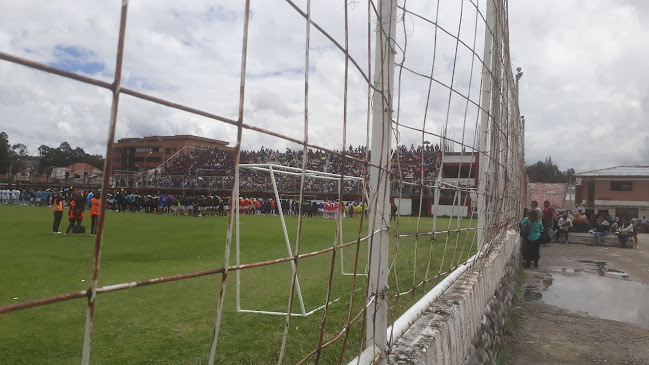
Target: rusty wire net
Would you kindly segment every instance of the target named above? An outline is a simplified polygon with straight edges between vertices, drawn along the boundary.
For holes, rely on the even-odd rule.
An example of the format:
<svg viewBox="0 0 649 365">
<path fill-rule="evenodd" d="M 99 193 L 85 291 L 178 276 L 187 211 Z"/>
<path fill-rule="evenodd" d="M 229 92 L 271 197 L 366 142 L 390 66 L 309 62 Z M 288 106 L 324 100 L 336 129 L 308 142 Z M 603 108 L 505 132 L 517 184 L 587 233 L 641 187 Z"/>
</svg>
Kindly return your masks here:
<svg viewBox="0 0 649 365">
<path fill-rule="evenodd" d="M 374 344 L 380 351 L 369 358 L 384 355 L 407 328 L 393 323 L 433 287 L 445 289 L 462 275 L 443 280 L 459 270 L 479 269 L 481 260 L 515 223 L 521 212 L 524 189 L 523 154 L 523 128 L 519 116 L 516 85 L 509 54 L 507 1 L 449 0 L 435 2 L 387 1 L 294 2 L 277 0 L 277 6 L 288 6 L 304 27 L 303 80 L 299 86 L 304 90 L 302 117 L 289 122 L 304 133 L 301 137 L 262 127 L 247 118 L 246 102 L 249 61 L 264 62 L 249 58 L 253 1 L 240 2 L 243 28 L 231 31 L 242 32 L 237 117 L 233 118 L 163 98 L 121 85 L 129 1 L 122 2 L 114 78 L 110 81 L 97 79 L 3 52 L 0 59 L 111 91 L 112 96 L 104 171 L 110 172 L 121 98 L 127 96 L 210 119 L 217 124 L 235 127 L 234 162 L 230 200 L 235 201 L 245 194 L 238 183 L 246 173 L 239 166 L 246 133 L 252 132 L 299 146 L 302 152 L 296 176 L 290 177 L 297 202 L 304 202 L 312 181 L 308 175 L 310 150 L 320 151 L 339 162 L 335 173 L 339 181 L 331 195 L 339 202 L 356 200 L 362 208 L 351 237 L 340 238 L 349 210 L 339 203 L 332 234 L 332 245 L 319 250 L 304 250 L 304 239 L 310 239 L 308 222 L 301 204 L 291 254 L 278 259 L 232 264 L 232 252 L 239 227 L 235 220 L 235 203 L 230 206 L 227 229 L 221 236 L 225 259 L 209 270 L 100 286 L 100 267 L 105 214 L 100 215 L 92 265 L 92 279 L 88 289 L 34 300 L 0 306 L 0 314 L 80 298 L 88 299 L 81 363 L 90 363 L 94 315 L 99 294 L 211 275 L 220 277 L 217 307 L 208 363 L 219 362 L 218 353 L 228 339 L 222 337 L 222 327 L 229 321 L 241 321 L 240 314 L 223 315 L 232 294 L 233 273 L 262 267 L 293 264 L 284 321 L 267 340 L 275 344 L 261 356 L 272 362 L 346 363 Z M 309 86 L 314 38 L 336 51 L 341 59 L 333 76 L 342 79 L 342 89 L 329 91 L 343 94 L 338 119 L 326 121 L 338 126 L 337 143 L 319 144 L 308 131 L 313 125 L 310 108 L 314 103 Z M 309 279 L 325 288 L 316 320 L 293 327 L 298 277 L 306 261 L 315 257 L 330 261 L 329 270 Z M 318 333 L 309 349 L 291 347 L 291 338 Z M 320 15 L 315 9 L 335 13 L 337 29 L 320 23 Z M 102 190 L 107 191 L 112 184 L 109 173 L 103 175 Z M 363 178 L 352 188 L 345 177 Z M 349 280 L 338 279 L 348 270 Z M 348 134 L 352 126 L 361 133 Z M 348 149 L 349 144 L 362 146 L 358 149 Z M 344 298 L 335 298 L 339 292 L 345 292 Z M 350 119 L 350 109 L 354 109 L 354 120 Z M 102 194 L 102 208 L 107 205 Z"/>
</svg>

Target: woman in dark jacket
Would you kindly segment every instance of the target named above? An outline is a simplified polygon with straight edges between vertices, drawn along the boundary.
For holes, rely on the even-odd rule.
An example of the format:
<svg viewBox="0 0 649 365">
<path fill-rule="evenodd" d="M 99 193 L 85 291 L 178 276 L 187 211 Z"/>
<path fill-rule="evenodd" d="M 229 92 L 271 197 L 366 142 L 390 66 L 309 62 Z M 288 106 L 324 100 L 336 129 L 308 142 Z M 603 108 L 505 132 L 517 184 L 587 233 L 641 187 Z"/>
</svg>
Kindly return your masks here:
<svg viewBox="0 0 649 365">
<path fill-rule="evenodd" d="M 526 237 L 527 241 L 525 245 L 525 249 L 523 254 L 525 262 L 524 267 L 530 267 L 532 259 L 534 262 L 534 267 L 538 267 L 538 261 L 540 256 L 539 251 L 540 244 L 539 239 L 543 230 L 543 226 L 539 218 L 538 211 L 536 210 L 531 210 L 528 217 L 523 219 L 520 224 L 523 227 L 527 226 L 529 228 L 529 232 Z"/>
<path fill-rule="evenodd" d="M 69 213 L 70 223 L 66 231 L 65 235 L 68 235 L 71 229 L 73 233 L 78 234 L 78 229 L 84 219 L 85 201 L 80 195 L 76 195 L 73 201 L 70 202 L 70 209 Z"/>
</svg>

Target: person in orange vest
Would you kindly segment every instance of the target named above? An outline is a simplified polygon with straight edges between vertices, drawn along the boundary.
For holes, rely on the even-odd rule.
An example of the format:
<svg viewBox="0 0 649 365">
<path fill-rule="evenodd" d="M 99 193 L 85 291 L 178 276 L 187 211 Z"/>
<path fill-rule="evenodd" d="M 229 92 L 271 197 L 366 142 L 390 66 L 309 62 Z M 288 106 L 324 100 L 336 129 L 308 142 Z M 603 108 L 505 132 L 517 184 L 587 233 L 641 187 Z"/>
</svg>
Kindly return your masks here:
<svg viewBox="0 0 649 365">
<path fill-rule="evenodd" d="M 54 198 L 54 200 L 52 204 L 52 209 L 54 216 L 53 229 L 53 233 L 56 234 L 60 234 L 59 228 L 63 213 L 63 204 L 61 199 L 59 195 L 57 194 Z"/>
<path fill-rule="evenodd" d="M 81 223 L 84 218 L 85 201 L 80 195 L 76 195 L 74 199 L 69 203 L 70 207 L 69 213 L 69 217 L 70 223 L 66 231 L 65 235 L 68 235 L 72 229 L 75 234 L 78 234 L 78 230 Z"/>
<path fill-rule="evenodd" d="M 96 232 L 97 222 L 99 215 L 100 209 L 101 197 L 100 193 L 98 193 L 93 195 L 92 199 L 90 200 L 91 208 L 90 212 L 91 222 L 91 235 L 92 235 L 96 236 Z"/>
</svg>

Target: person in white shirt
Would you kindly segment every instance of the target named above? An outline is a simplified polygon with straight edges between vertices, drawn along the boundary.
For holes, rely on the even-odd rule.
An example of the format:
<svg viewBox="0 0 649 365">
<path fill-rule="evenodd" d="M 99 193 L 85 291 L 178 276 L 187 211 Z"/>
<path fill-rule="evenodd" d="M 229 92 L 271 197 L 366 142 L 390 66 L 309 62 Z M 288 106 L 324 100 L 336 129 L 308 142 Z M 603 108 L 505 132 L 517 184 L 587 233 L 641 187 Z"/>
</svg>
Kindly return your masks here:
<svg viewBox="0 0 649 365">
<path fill-rule="evenodd" d="M 556 236 L 556 242 L 559 243 L 560 241 L 560 236 L 563 235 L 565 236 L 565 244 L 569 243 L 568 236 L 569 230 L 572 226 L 572 221 L 568 218 L 568 214 L 564 212 L 563 217 L 559 219 L 558 224 L 558 228 Z"/>
<path fill-rule="evenodd" d="M 622 223 L 618 232 L 617 233 L 618 240 L 620 241 L 622 247 L 627 247 L 626 244 L 627 239 L 633 237 L 634 235 L 634 227 L 632 222 L 626 218 L 622 218 Z"/>
</svg>

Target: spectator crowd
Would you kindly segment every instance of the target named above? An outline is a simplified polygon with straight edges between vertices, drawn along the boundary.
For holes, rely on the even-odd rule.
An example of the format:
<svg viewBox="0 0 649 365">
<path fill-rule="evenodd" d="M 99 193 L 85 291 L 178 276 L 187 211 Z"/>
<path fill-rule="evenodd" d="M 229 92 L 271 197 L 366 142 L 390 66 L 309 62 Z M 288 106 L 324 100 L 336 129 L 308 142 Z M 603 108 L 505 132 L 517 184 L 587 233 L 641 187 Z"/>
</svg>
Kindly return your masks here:
<svg viewBox="0 0 649 365">
<path fill-rule="evenodd" d="M 117 187 L 132 188 L 154 187 L 159 188 L 230 190 L 234 184 L 233 177 L 235 156 L 232 151 L 207 150 L 197 150 L 174 158 L 152 173 L 146 174 L 126 174 L 114 176 L 114 183 Z M 397 193 L 401 186 L 404 195 L 419 194 L 419 187 L 410 184 L 400 185 L 400 181 L 419 183 L 423 179 L 425 185 L 433 185 L 441 163 L 441 153 L 438 145 L 427 144 L 419 147 L 400 145 L 392 154 L 391 174 L 400 178 L 392 179 L 391 186 L 393 193 Z M 309 149 L 307 153 L 306 169 L 310 170 L 361 178 L 367 177 L 367 168 L 364 162 L 369 153 L 363 145 L 355 148 L 350 145 L 343 158 L 341 154 Z M 274 164 L 298 168 L 302 167 L 304 151 L 287 149 L 283 152 L 262 147 L 258 150 L 240 151 L 240 164 Z M 247 169 L 240 169 L 239 187 L 241 191 L 272 191 L 271 179 L 268 173 Z M 338 181 L 307 178 L 305 185 L 305 193 L 336 193 L 338 189 Z M 278 189 L 283 192 L 299 192 L 300 177 L 276 174 Z M 363 180 L 345 180 L 344 193 L 362 193 Z"/>
</svg>

